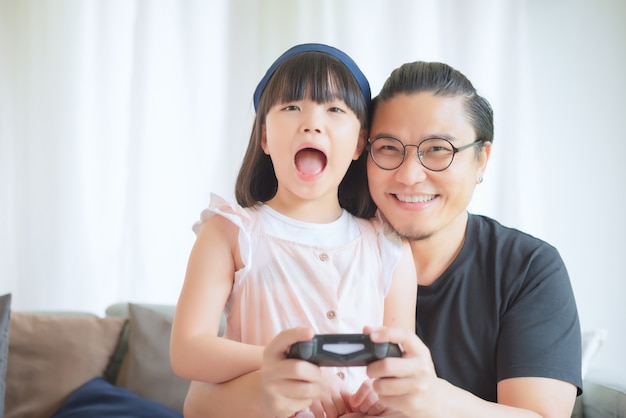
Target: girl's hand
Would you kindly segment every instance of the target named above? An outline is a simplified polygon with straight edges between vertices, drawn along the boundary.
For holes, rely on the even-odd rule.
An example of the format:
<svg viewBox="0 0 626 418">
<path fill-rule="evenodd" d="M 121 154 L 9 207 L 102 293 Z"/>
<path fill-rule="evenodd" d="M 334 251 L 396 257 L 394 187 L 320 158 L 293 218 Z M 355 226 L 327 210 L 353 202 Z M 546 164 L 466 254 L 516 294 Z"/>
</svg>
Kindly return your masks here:
<svg viewBox="0 0 626 418">
<path fill-rule="evenodd" d="M 302 411 L 308 410 L 306 415 L 318 418 L 337 418 L 349 411 L 348 401 L 349 395 L 343 386 L 343 381 L 334 374 L 331 369 L 321 368 L 316 365 L 303 360 L 285 358 L 289 348 L 295 342 L 310 340 L 314 335 L 313 330 L 306 327 L 286 330 L 280 333 L 265 347 L 260 371 L 261 391 L 264 404 L 269 415 L 281 418 L 290 417 Z"/>
<path fill-rule="evenodd" d="M 322 385 L 320 397 L 311 404 L 310 411 L 316 418 L 335 418 L 340 417 L 349 412 L 349 394 L 343 386 L 343 382 L 331 369 L 321 368 L 322 376 L 321 385 Z"/>
<path fill-rule="evenodd" d="M 324 386 L 322 382 L 322 373 L 319 367 L 306 361 L 285 358 L 289 348 L 294 342 L 309 340 L 315 335 L 312 329 L 303 327 L 286 330 L 277 335 L 264 349 L 260 372 L 261 390 L 262 396 L 268 415 L 280 418 L 290 417 L 300 411 L 306 410 L 314 400 L 320 399 Z"/>
<path fill-rule="evenodd" d="M 352 410 L 353 411 L 362 413 L 368 416 L 378 416 L 384 414 L 385 412 L 389 412 L 389 409 L 379 401 L 378 394 L 373 389 L 373 379 L 368 379 L 362 383 L 357 392 L 350 396 L 349 400 L 349 404 Z"/>
</svg>

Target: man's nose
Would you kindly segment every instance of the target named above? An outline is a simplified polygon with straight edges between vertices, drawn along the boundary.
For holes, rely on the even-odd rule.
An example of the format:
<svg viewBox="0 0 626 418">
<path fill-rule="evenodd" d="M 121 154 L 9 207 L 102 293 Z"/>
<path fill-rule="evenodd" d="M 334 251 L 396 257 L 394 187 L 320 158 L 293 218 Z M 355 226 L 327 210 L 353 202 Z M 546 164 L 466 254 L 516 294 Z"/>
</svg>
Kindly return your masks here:
<svg viewBox="0 0 626 418">
<path fill-rule="evenodd" d="M 422 164 L 418 157 L 416 147 L 407 147 L 406 150 L 407 155 L 401 165 L 396 170 L 396 179 L 404 184 L 410 185 L 424 181 L 427 177 L 426 169 Z"/>
</svg>

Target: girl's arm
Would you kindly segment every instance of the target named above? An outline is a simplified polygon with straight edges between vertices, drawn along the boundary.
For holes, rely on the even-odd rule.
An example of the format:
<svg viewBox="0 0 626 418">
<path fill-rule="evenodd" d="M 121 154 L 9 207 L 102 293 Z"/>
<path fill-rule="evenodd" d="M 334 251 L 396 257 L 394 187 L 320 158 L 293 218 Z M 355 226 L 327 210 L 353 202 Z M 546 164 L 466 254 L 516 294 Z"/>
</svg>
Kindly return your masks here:
<svg viewBox="0 0 626 418">
<path fill-rule="evenodd" d="M 384 318 L 383 322 L 385 327 L 402 328 L 415 333 L 415 322 L 417 291 L 417 282 L 416 271 L 411 250 L 408 242 L 403 240 L 401 257 L 394 271 L 390 289 L 385 299 L 384 308 Z"/>
<path fill-rule="evenodd" d="M 244 344 L 218 337 L 219 326 L 224 307 L 232 288 L 235 271 L 242 267 L 238 246 L 238 227 L 221 216 L 213 216 L 204 223 L 197 237 L 189 258 L 186 275 L 177 305 L 172 328 L 170 348 L 171 365 L 176 374 L 186 379 L 204 382 L 223 382 L 259 369 L 262 356 L 262 347 Z"/>
<path fill-rule="evenodd" d="M 319 367 L 303 361 L 284 358 L 289 346 L 298 341 L 308 340 L 313 337 L 313 330 L 309 328 L 293 328 L 280 333 L 265 347 L 262 366 L 259 370 L 220 384 L 210 384 L 199 382 L 192 382 L 185 401 L 184 414 L 185 418 L 228 417 L 237 417 L 250 416 L 258 418 L 286 417 L 307 408 L 313 400 L 318 398 L 324 389 L 322 374 Z"/>
</svg>

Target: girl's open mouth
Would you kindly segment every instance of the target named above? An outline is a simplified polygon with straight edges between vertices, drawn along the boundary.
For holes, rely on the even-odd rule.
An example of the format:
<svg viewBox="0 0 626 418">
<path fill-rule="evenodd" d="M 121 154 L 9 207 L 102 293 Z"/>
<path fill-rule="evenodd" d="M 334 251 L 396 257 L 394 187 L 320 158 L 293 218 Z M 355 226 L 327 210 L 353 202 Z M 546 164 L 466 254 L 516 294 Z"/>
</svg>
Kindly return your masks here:
<svg viewBox="0 0 626 418">
<path fill-rule="evenodd" d="M 327 158 L 323 152 L 317 149 L 311 148 L 304 148 L 296 153 L 295 158 L 295 165 L 298 172 L 306 177 L 312 177 L 322 172 L 326 166 Z"/>
</svg>

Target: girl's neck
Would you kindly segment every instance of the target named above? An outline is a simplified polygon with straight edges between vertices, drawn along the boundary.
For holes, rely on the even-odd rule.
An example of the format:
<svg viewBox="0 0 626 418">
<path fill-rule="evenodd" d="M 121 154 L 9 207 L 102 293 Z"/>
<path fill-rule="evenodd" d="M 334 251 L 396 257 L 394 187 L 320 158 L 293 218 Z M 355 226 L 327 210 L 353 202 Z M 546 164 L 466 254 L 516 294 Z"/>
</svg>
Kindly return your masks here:
<svg viewBox="0 0 626 418">
<path fill-rule="evenodd" d="M 265 203 L 271 208 L 279 213 L 290 218 L 300 221 L 320 224 L 333 222 L 340 218 L 343 212 L 336 197 L 333 199 L 317 199 L 313 200 L 299 199 L 293 196 L 288 199 L 281 198 L 277 195 Z"/>
</svg>

